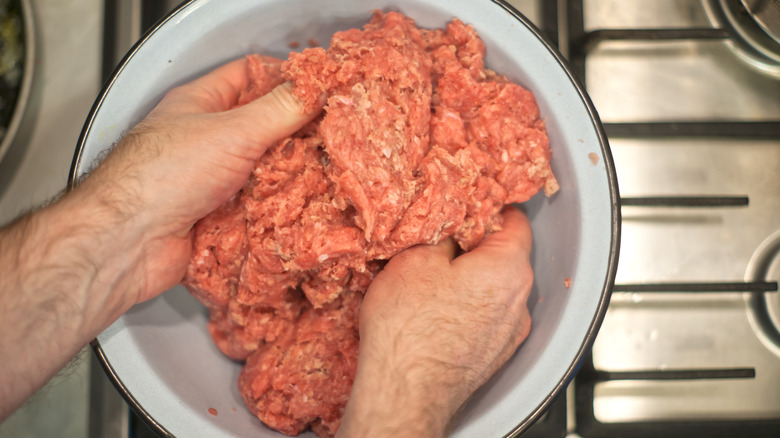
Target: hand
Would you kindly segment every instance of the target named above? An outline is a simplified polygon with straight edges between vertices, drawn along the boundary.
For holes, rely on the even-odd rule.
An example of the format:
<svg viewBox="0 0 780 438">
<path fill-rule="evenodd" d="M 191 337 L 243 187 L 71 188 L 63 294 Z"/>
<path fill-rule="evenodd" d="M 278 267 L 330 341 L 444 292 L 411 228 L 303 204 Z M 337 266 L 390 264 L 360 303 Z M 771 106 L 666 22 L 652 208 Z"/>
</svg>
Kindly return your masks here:
<svg viewBox="0 0 780 438">
<path fill-rule="evenodd" d="M 303 107 L 290 92 L 291 86 L 286 83 L 265 96 L 244 106 L 234 108 L 240 92 L 248 87 L 246 60 L 242 59 L 228 64 L 199 79 L 170 91 L 145 119 L 128 134 L 108 157 L 76 191 L 89 197 L 101 195 L 107 205 L 120 211 L 124 229 L 148 247 L 144 250 L 143 282 L 133 302 L 142 302 L 180 282 L 190 258 L 191 237 L 189 233 L 195 222 L 215 209 L 239 191 L 254 167 L 254 163 L 270 145 L 299 129 L 320 112 L 304 113 Z"/>
<path fill-rule="evenodd" d="M 241 90 L 247 86 L 246 61 L 242 59 L 226 65 L 201 78 L 170 91 L 154 110 L 118 144 L 105 160 L 84 181 L 58 201 L 0 230 L 0 364 L 0 422 L 66 364 L 81 348 L 129 308 L 173 286 L 183 277 L 191 252 L 191 229 L 194 223 L 234 195 L 248 178 L 254 163 L 270 145 L 299 129 L 319 112 L 306 113 L 285 84 L 250 104 L 233 109 Z"/>
<path fill-rule="evenodd" d="M 532 273 L 529 261 L 532 240 L 529 223 L 525 215 L 511 206 L 504 209 L 504 229 L 489 236 L 474 250 L 454 258 L 457 247 L 450 238 L 434 246 L 424 245 L 411 248 L 393 257 L 367 290 L 360 312 L 360 349 L 356 379 L 339 433 L 341 437 L 423 436 L 438 437 L 445 433 L 449 420 L 475 390 L 487 381 L 509 358 L 530 332 L 531 321 L 526 304 L 532 283 Z"/>
</svg>

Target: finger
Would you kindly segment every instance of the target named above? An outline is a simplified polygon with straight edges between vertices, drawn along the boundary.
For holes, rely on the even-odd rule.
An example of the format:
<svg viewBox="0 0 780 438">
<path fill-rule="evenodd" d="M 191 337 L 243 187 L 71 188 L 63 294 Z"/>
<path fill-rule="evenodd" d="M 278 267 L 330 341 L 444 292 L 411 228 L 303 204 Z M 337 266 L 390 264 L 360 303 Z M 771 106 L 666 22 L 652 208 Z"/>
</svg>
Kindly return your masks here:
<svg viewBox="0 0 780 438">
<path fill-rule="evenodd" d="M 256 157 L 263 153 L 267 147 L 297 131 L 314 118 L 321 112 L 321 107 L 312 112 L 305 112 L 303 104 L 292 93 L 292 84 L 284 83 L 265 95 L 247 104 L 222 114 L 233 129 L 254 141 L 242 144 L 237 142 L 237 146 L 246 149 L 242 151 L 234 151 L 238 154 Z"/>
<path fill-rule="evenodd" d="M 416 245 L 405 250 L 400 253 L 406 253 L 410 255 L 423 256 L 426 258 L 439 259 L 445 259 L 450 261 L 454 258 L 457 251 L 457 244 L 451 236 L 435 244 L 422 244 Z"/>
<path fill-rule="evenodd" d="M 518 330 L 515 333 L 513 345 L 513 351 L 515 350 L 526 340 L 530 333 L 532 326 L 532 319 L 528 308 L 525 304 L 521 311 L 521 313 Z"/>
<path fill-rule="evenodd" d="M 448 265 L 455 256 L 457 249 L 457 244 L 450 236 L 436 244 L 419 244 L 406 249 L 398 253 L 391 258 L 385 269 L 392 271 L 396 269 L 406 270 L 413 269 L 426 269 L 435 266 L 441 266 L 445 261 Z"/>
<path fill-rule="evenodd" d="M 250 70 L 259 68 L 268 71 L 278 69 L 282 61 L 273 57 L 253 55 L 253 63 L 246 57 L 234 60 L 186 84 L 180 86 L 172 90 L 165 96 L 163 110 L 169 110 L 177 113 L 198 112 L 214 113 L 228 110 L 236 106 L 240 96 L 249 86 L 253 74 Z"/>
<path fill-rule="evenodd" d="M 449 238 L 444 239 L 437 244 L 432 246 L 432 251 L 437 254 L 450 260 L 454 258 L 457 252 L 458 246 L 454 239 L 451 237 L 447 237 Z"/>
<path fill-rule="evenodd" d="M 467 254 L 470 258 L 483 257 L 514 260 L 528 260 L 532 247 L 532 237 L 530 223 L 526 215 L 515 207 L 510 205 L 505 207 L 502 211 L 503 221 L 503 229 L 487 236 L 479 245 Z"/>
<path fill-rule="evenodd" d="M 179 114 L 197 112 L 216 112 L 225 111 L 235 106 L 241 92 L 249 86 L 249 77 L 247 71 L 247 61 L 245 57 L 228 63 L 188 83 L 175 88 L 168 93 L 162 101 L 160 111 L 167 111 Z"/>
</svg>

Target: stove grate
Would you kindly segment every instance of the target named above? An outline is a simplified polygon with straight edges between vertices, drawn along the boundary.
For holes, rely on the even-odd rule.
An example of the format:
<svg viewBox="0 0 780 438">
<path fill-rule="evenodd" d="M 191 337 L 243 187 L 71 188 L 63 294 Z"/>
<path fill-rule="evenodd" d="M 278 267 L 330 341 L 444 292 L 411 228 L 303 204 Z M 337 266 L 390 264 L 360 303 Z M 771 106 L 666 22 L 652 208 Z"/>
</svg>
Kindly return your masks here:
<svg viewBox="0 0 780 438">
<path fill-rule="evenodd" d="M 643 137 L 648 138 L 669 138 L 673 137 L 684 138 L 698 137 L 705 138 L 735 138 L 765 140 L 780 138 L 780 121 L 736 121 L 723 120 L 719 121 L 672 121 L 650 122 L 616 122 L 603 124 L 609 138 Z"/>
<path fill-rule="evenodd" d="M 630 284 L 616 284 L 613 288 L 613 292 L 654 293 L 716 293 L 749 292 L 753 293 L 776 292 L 778 289 L 778 282 L 703 282 L 701 283 L 652 283 Z"/>
<path fill-rule="evenodd" d="M 735 379 L 755 379 L 755 368 L 693 369 L 668 369 L 609 371 L 595 369 L 592 354 L 588 354 L 574 380 L 574 422 L 568 426 L 570 430 L 585 438 L 634 437 L 723 437 L 730 436 L 773 437 L 780 436 L 780 419 L 758 420 L 732 420 L 704 419 L 648 421 L 609 423 L 599 422 L 594 413 L 594 393 L 597 384 L 617 380 L 649 381 Z M 568 0 L 560 3 L 565 9 L 560 31 L 557 20 L 543 19 L 542 31 L 549 35 L 561 35 L 561 48 L 567 56 L 575 75 L 584 83 L 586 58 L 595 47 L 607 41 L 653 42 L 683 40 L 716 41 L 732 38 L 729 30 L 714 28 L 608 29 L 586 31 L 584 25 L 584 0 Z M 648 122 L 604 123 L 608 138 L 711 138 L 780 139 L 780 120 L 665 120 Z M 778 282 L 715 282 L 616 284 L 613 290 L 617 292 L 652 293 L 759 293 L 778 291 Z M 727 208 L 748 206 L 748 196 L 649 196 L 645 197 L 622 197 L 622 207 L 661 208 Z M 543 16 L 558 15 L 559 2 L 544 2 Z"/>
<path fill-rule="evenodd" d="M 578 78 L 585 84 L 585 64 L 587 55 L 602 42 L 611 41 L 655 42 L 664 41 L 695 40 L 710 41 L 725 40 L 732 37 L 730 30 L 717 28 L 666 28 L 644 29 L 600 29 L 586 32 L 584 25 L 583 0 L 567 0 L 566 4 L 569 62 Z M 693 121 L 671 120 L 669 121 L 604 123 L 605 130 L 609 138 L 628 137 L 707 137 L 763 139 L 780 139 L 780 120 L 753 121 L 747 120 L 727 120 Z M 542 31 L 547 35 L 558 35 L 557 22 L 547 18 L 543 23 Z M 558 12 L 557 2 L 545 2 L 543 15 L 547 16 Z M 557 36 L 552 41 L 559 41 Z"/>
<path fill-rule="evenodd" d="M 595 386 L 606 381 L 623 380 L 689 380 L 742 379 L 755 377 L 755 370 L 750 368 L 707 369 L 697 370 L 662 370 L 615 372 L 598 371 L 594 368 L 591 354 L 585 360 L 576 378 L 576 433 L 585 438 L 616 438 L 630 436 L 636 438 L 672 438 L 707 437 L 714 438 L 744 436 L 756 438 L 769 437 L 777 437 L 780 430 L 780 420 L 724 420 L 714 419 L 678 421 L 654 421 L 611 423 L 603 423 L 596 419 L 593 406 Z"/>
</svg>

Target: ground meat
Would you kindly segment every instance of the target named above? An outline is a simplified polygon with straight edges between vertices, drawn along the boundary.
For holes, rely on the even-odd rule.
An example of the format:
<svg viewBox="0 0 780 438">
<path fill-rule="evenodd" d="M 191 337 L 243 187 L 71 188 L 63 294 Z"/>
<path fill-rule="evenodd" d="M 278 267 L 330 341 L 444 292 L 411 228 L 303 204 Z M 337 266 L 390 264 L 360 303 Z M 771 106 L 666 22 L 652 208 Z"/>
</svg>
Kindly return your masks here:
<svg viewBox="0 0 780 438">
<path fill-rule="evenodd" d="M 294 435 L 310 427 L 320 436 L 333 436 L 338 428 L 357 368 L 358 339 L 357 320 L 362 293 L 354 291 L 343 294 L 333 302 L 319 309 L 307 308 L 299 318 L 294 329 L 276 342 L 266 344 L 249 357 L 239 377 L 239 388 L 249 409 L 267 425 L 286 434 Z"/>
<path fill-rule="evenodd" d="M 422 30 L 401 13 L 377 13 L 364 28 L 335 33 L 328 49 L 317 47 L 294 53 L 284 62 L 255 55 L 248 57 L 249 85 L 236 104 L 241 105 L 260 97 L 285 80 L 293 81 L 295 94 L 310 108 L 326 100 L 324 114 L 292 136 L 279 142 L 260 158 L 241 192 L 195 226 L 193 256 L 183 284 L 210 309 L 209 331 L 219 349 L 234 360 L 246 361 L 238 386 L 250 410 L 272 428 L 291 435 L 310 428 L 323 438 L 336 434 L 355 373 L 359 338 L 356 324 L 362 295 L 388 258 L 409 246 L 453 236 L 465 251 L 474 247 L 489 233 L 501 228 L 500 208 L 507 203 L 524 202 L 541 189 L 549 196 L 559 189 L 550 168 L 550 151 L 544 126 L 532 93 L 484 67 L 485 46 L 472 28 L 455 19 L 444 29 Z"/>
</svg>

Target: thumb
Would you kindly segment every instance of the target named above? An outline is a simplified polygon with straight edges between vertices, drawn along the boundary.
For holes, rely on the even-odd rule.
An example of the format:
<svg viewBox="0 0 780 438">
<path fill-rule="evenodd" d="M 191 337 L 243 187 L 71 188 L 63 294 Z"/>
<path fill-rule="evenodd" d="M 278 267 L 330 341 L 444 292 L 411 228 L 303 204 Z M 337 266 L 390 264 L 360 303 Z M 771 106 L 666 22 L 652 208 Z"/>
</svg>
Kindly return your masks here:
<svg viewBox="0 0 780 438">
<path fill-rule="evenodd" d="M 225 115 L 231 119 L 231 124 L 235 124 L 238 131 L 253 141 L 243 144 L 239 143 L 236 145 L 244 149 L 235 152 L 240 155 L 255 157 L 262 155 L 268 147 L 280 140 L 294 133 L 316 117 L 323 110 L 319 106 L 313 111 L 307 112 L 303 104 L 292 92 L 293 86 L 289 81 L 278 86 L 267 94 L 247 104 L 228 111 Z"/>
<path fill-rule="evenodd" d="M 510 260 L 527 260 L 530 255 L 532 247 L 532 234 L 529 220 L 526 214 L 512 205 L 508 205 L 503 208 L 501 213 L 503 218 L 502 230 L 496 232 L 485 237 L 483 241 L 469 253 L 472 255 L 479 255 L 484 257 L 500 259 L 507 258 Z"/>
<path fill-rule="evenodd" d="M 486 236 L 480 244 L 469 252 L 454 260 L 455 265 L 467 265 L 469 269 L 479 272 L 491 267 L 502 272 L 512 273 L 515 278 L 528 280 L 529 285 L 533 275 L 530 266 L 529 260 L 532 247 L 532 234 L 529 220 L 526 215 L 514 206 L 510 205 L 502 209 L 503 223 L 502 230 L 496 232 Z"/>
</svg>

